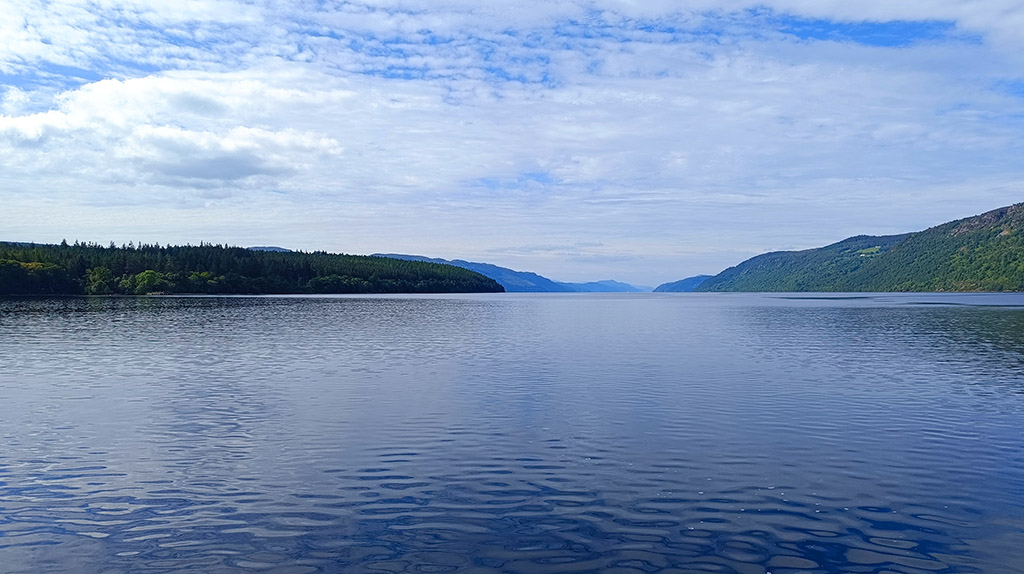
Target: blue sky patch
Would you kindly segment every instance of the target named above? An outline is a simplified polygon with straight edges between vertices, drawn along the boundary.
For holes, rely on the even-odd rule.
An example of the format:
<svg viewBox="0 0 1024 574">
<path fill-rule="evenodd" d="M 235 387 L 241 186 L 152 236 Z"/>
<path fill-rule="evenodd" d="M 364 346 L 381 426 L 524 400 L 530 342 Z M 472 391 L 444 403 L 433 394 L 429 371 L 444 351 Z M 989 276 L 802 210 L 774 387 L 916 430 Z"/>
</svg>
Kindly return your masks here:
<svg viewBox="0 0 1024 574">
<path fill-rule="evenodd" d="M 1008 81 L 1000 84 L 999 87 L 1000 88 L 1007 93 L 1020 98 L 1024 98 L 1024 81 Z"/>
<path fill-rule="evenodd" d="M 971 40 L 969 36 L 958 33 L 954 22 L 942 21 L 838 22 L 826 20 L 806 19 L 784 16 L 775 19 L 776 25 L 780 31 L 797 37 L 804 40 L 821 40 L 854 43 L 882 47 L 903 47 L 922 43 L 946 41 L 952 39 L 960 42 Z"/>
<path fill-rule="evenodd" d="M 35 76 L 47 76 L 60 77 L 73 82 L 81 82 L 81 83 L 98 81 L 104 79 L 101 74 L 93 70 L 89 70 L 81 68 L 48 63 L 37 68 Z"/>
<path fill-rule="evenodd" d="M 482 178 L 472 181 L 472 185 L 494 191 L 527 189 L 538 184 L 541 186 L 548 186 L 557 182 L 550 173 L 544 172 L 525 172 L 514 178 Z"/>
<path fill-rule="evenodd" d="M 104 76 L 95 71 L 86 69 L 49 63 L 43 63 L 30 70 L 20 74 L 0 74 L 0 86 L 12 86 L 27 91 L 31 91 L 41 88 L 63 90 L 75 88 L 84 84 L 102 80 Z"/>
</svg>

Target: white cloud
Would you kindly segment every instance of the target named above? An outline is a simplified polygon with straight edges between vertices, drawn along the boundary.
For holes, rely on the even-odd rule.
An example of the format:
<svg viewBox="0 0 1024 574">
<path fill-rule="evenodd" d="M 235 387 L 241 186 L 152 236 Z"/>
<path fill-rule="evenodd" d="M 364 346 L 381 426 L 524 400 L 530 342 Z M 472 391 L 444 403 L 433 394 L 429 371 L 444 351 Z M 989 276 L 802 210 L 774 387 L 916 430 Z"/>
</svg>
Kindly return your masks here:
<svg viewBox="0 0 1024 574">
<path fill-rule="evenodd" d="M 8 170 L 44 174 L 56 168 L 96 179 L 111 178 L 117 181 L 151 182 L 188 189 L 197 179 L 231 182 L 262 175 L 285 178 L 310 168 L 315 162 L 342 154 L 342 144 L 311 126 L 304 130 L 286 126 L 264 127 L 268 111 L 290 106 L 327 105 L 345 100 L 351 94 L 335 90 L 302 92 L 243 74 L 211 75 L 180 73 L 122 81 L 106 79 L 60 95 L 53 110 L 26 115 L 0 116 L 0 145 L 6 142 L 9 152 L 3 162 Z"/>
<path fill-rule="evenodd" d="M 116 157 L 129 160 L 139 166 L 140 171 L 158 176 L 158 181 L 190 184 L 193 179 L 233 181 L 259 175 L 283 176 L 291 174 L 308 165 L 303 156 L 322 153 L 328 155 L 340 153 L 338 142 L 325 136 L 288 130 L 272 131 L 255 128 L 235 128 L 222 134 L 164 126 L 147 126 L 138 126 L 115 150 Z"/>
<path fill-rule="evenodd" d="M 8 86 L 0 101 L 0 109 L 4 114 L 13 115 L 19 115 L 23 113 L 24 107 L 29 101 L 29 96 L 22 90 L 14 86 Z"/>
</svg>

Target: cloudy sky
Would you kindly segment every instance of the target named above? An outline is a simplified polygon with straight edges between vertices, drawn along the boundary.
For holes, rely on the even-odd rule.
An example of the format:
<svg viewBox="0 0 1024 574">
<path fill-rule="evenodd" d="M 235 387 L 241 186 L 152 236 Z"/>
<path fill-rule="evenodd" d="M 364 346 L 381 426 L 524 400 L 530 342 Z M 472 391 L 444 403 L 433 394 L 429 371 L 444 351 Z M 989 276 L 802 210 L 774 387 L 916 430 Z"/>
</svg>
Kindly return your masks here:
<svg viewBox="0 0 1024 574">
<path fill-rule="evenodd" d="M 820 246 L 856 234 L 889 234 L 918 229 L 1024 200 L 1024 5 L 1018 0 L 787 0 L 743 1 L 587 0 L 392 0 L 275 2 L 222 0 L 0 0 L 0 240 L 190 243 L 207 242 L 354 253 L 399 252 L 491 262 L 564 280 L 614 279 L 649 285 L 722 269 L 764 251 Z"/>
</svg>

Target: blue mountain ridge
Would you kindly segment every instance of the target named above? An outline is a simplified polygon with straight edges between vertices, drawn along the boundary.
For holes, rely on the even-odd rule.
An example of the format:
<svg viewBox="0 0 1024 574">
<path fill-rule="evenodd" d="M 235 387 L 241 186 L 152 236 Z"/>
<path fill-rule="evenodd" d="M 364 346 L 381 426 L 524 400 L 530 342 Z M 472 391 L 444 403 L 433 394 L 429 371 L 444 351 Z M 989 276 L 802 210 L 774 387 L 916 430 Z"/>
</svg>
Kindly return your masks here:
<svg viewBox="0 0 1024 574">
<path fill-rule="evenodd" d="M 487 263 L 473 262 L 458 259 L 450 260 L 414 255 L 386 253 L 376 253 L 371 256 L 415 261 L 419 261 L 453 265 L 474 271 L 494 280 L 503 286 L 507 292 L 607 292 L 639 292 L 650 291 L 649 288 L 635 286 L 613 280 L 609 280 L 581 283 L 568 283 L 555 281 L 532 272 L 519 271 Z"/>
<path fill-rule="evenodd" d="M 591 282 L 577 283 L 561 283 L 570 286 L 576 291 L 583 292 L 626 293 L 651 292 L 653 288 L 645 286 L 637 286 L 609 279 L 605 280 Z"/>
</svg>

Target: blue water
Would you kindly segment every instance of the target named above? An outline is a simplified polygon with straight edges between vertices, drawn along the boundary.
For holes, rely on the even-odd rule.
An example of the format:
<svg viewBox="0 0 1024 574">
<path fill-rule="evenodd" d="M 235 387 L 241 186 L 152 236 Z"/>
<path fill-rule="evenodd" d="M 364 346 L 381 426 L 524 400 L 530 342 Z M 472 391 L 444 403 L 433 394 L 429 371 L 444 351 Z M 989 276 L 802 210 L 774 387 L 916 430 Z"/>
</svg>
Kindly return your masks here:
<svg viewBox="0 0 1024 574">
<path fill-rule="evenodd" d="M 816 296 L 693 294 L 589 295 L 365 297 L 169 297 L 109 299 L 0 300 L 0 572 L 332 572 L 613 573 L 1024 572 L 1024 297 L 1017 295 L 924 295 Z"/>
</svg>

